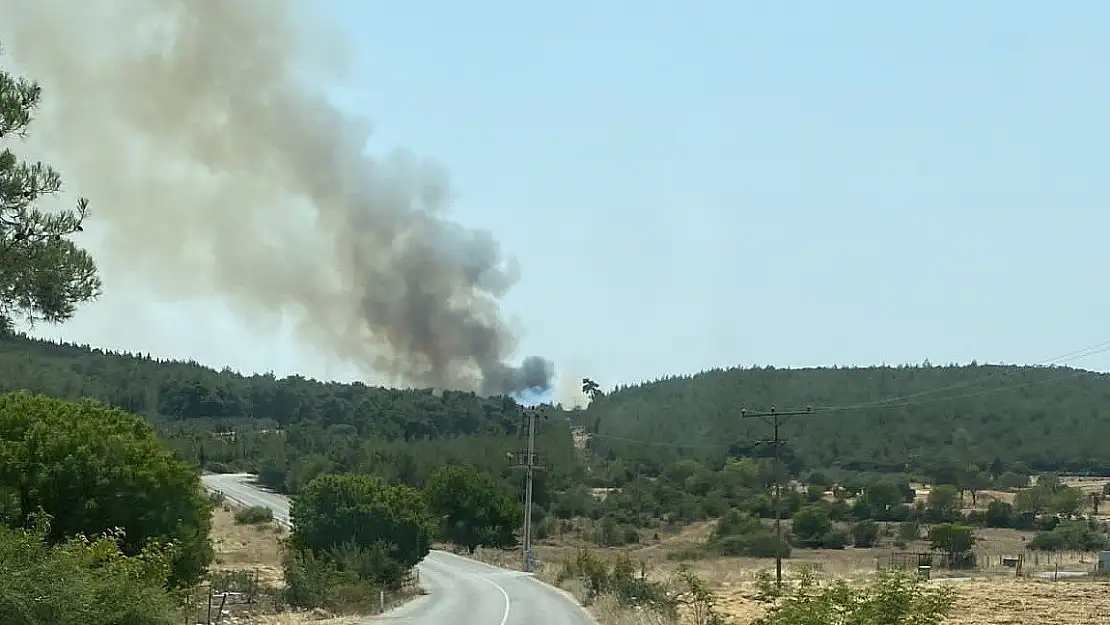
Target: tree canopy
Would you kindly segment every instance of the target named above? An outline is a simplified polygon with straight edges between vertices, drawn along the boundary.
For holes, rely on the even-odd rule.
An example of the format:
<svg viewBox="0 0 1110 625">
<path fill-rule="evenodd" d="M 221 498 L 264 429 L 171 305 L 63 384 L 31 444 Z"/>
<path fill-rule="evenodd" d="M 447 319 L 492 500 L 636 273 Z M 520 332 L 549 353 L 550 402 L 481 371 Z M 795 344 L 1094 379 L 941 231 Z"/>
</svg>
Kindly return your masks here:
<svg viewBox="0 0 1110 625">
<path fill-rule="evenodd" d="M 769 454 L 770 444 L 761 451 L 755 443 L 770 439 L 770 427 L 760 419 L 741 419 L 740 409 L 816 407 L 812 415 L 790 419 L 782 428 L 785 456 L 811 468 L 837 468 L 854 471 L 905 472 L 908 467 L 928 472 L 939 466 L 964 468 L 976 462 L 986 472 L 997 475 L 1015 462 L 1037 471 L 1110 472 L 1110 448 L 1101 442 L 1110 436 L 1110 375 L 1062 367 L 975 365 L 779 369 L 771 367 L 735 368 L 667 378 L 645 384 L 621 387 L 593 399 L 588 409 L 576 415 L 579 423 L 596 434 L 591 444 L 599 455 L 635 472 L 653 474 L 682 456 L 718 464 L 729 455 Z"/>
<path fill-rule="evenodd" d="M 210 525 L 210 507 L 201 490 L 198 470 L 166 448 L 156 436 L 152 427 L 136 416 L 89 401 L 74 403 L 19 392 L 0 395 L 0 493 L 7 500 L 5 521 L 12 527 L 31 528 L 39 512 L 51 516 L 46 538 L 56 545 L 75 535 L 97 536 L 119 528 L 123 533 L 119 544 L 125 554 L 136 555 L 152 540 L 175 544 L 171 582 L 190 583 L 201 577 L 213 555 L 208 540 Z"/>
<path fill-rule="evenodd" d="M 515 535 L 523 519 L 523 508 L 516 493 L 508 492 L 504 485 L 496 482 L 489 474 L 470 467 L 455 465 L 444 465 L 434 472 L 429 478 L 425 493 L 430 512 L 440 523 L 440 539 L 465 547 L 470 553 L 479 546 L 506 548 L 517 544 Z"/>
<path fill-rule="evenodd" d="M 421 492 L 408 486 L 388 484 L 376 476 L 348 474 L 332 474 L 315 478 L 294 498 L 290 515 L 293 526 L 292 545 L 296 551 L 310 552 L 315 558 L 336 559 L 340 550 L 363 554 L 357 571 L 363 579 L 390 588 L 400 584 L 405 574 L 429 553 L 434 530 Z M 350 563 L 332 562 L 338 566 Z"/>
<path fill-rule="evenodd" d="M 87 251 L 77 246 L 69 237 L 79 231 L 88 213 L 88 201 L 82 198 L 73 210 L 46 211 L 37 206 L 41 199 L 58 193 L 62 187 L 61 175 L 45 163 L 21 161 L 6 145 L 0 153 L 0 332 L 10 331 L 13 320 L 58 322 L 71 318 L 79 304 L 98 296 L 101 286 L 95 262 Z M 25 136 L 41 97 L 41 89 L 37 84 L 0 69 L 0 142 Z"/>
</svg>

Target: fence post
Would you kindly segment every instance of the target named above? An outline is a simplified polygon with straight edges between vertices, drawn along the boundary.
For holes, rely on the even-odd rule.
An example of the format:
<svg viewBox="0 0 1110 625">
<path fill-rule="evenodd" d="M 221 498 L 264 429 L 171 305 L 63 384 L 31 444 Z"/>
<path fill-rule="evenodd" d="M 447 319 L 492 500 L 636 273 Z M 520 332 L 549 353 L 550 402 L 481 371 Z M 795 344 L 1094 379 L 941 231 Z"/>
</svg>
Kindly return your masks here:
<svg viewBox="0 0 1110 625">
<path fill-rule="evenodd" d="M 384 590 L 379 590 L 380 608 L 380 612 L 385 612 L 385 594 Z"/>
</svg>

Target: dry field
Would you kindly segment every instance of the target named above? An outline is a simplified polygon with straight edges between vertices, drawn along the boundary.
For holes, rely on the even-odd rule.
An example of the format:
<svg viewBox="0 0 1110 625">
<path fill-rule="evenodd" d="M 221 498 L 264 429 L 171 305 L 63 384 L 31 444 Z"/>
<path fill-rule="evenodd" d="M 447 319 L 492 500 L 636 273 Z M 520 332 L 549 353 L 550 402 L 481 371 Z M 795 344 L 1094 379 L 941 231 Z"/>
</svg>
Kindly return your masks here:
<svg viewBox="0 0 1110 625">
<path fill-rule="evenodd" d="M 970 579 L 946 579 L 947 573 L 938 571 L 932 584 L 950 584 L 958 599 L 947 625 L 1095 625 L 1110 623 L 1110 583 L 1085 580 L 1047 580 L 1015 577 L 1015 570 L 999 566 L 1000 556 L 1019 555 L 1032 534 L 1002 529 L 980 530 L 977 551 L 982 562 L 991 562 Z M 704 558 L 687 562 L 698 574 L 711 583 L 719 599 L 719 609 L 733 617 L 737 625 L 750 625 L 764 612 L 755 596 L 754 578 L 759 570 L 773 570 L 773 560 L 746 558 Z M 816 567 L 823 577 L 860 581 L 874 575 L 880 564 L 886 566 L 892 548 L 883 546 L 872 549 L 847 549 L 839 551 L 797 549 L 784 565 L 787 574 L 801 565 Z M 600 557 L 611 557 L 623 552 L 644 565 L 651 577 L 665 578 L 681 564 L 667 556 L 702 544 L 713 530 L 713 523 L 700 523 L 650 544 L 624 549 L 593 549 Z M 1023 572 L 1029 574 L 1044 571 L 1089 571 L 1095 566 L 1093 554 L 1062 554 L 1052 557 L 1027 554 Z M 584 542 L 548 540 L 536 544 L 536 555 L 545 565 L 540 574 L 549 581 Z M 602 625 L 668 625 L 651 615 L 623 612 L 610 602 L 603 601 L 590 608 Z M 475 558 L 510 568 L 520 567 L 520 551 L 477 550 Z M 906 548 L 913 551 L 929 551 L 923 540 Z"/>
<path fill-rule="evenodd" d="M 276 590 L 283 585 L 283 575 L 281 565 L 281 542 L 285 532 L 275 524 L 241 525 L 235 523 L 232 509 L 227 504 L 215 507 L 211 537 L 217 558 L 211 569 L 214 574 L 239 572 L 254 577 L 261 586 Z M 226 606 L 227 613 L 219 622 L 228 625 L 354 625 L 365 620 L 352 617 L 335 618 L 323 612 L 298 612 L 273 613 L 272 604 L 261 602 L 252 606 Z M 197 611 L 196 624 L 203 625 L 207 619 L 207 610 L 203 607 Z"/>
</svg>

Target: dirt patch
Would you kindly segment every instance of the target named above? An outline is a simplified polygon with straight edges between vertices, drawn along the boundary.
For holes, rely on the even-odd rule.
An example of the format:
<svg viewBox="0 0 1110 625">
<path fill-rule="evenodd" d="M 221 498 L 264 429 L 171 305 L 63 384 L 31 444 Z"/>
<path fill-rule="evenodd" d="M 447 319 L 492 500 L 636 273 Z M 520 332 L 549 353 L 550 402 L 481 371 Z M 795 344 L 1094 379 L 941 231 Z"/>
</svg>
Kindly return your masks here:
<svg viewBox="0 0 1110 625">
<path fill-rule="evenodd" d="M 282 540 L 286 537 L 286 533 L 281 527 L 271 523 L 265 523 L 254 525 L 242 525 L 235 522 L 233 510 L 228 506 L 217 506 L 213 513 L 211 538 L 216 555 L 212 571 L 223 572 L 248 572 L 255 574 L 259 583 L 270 586 L 283 586 L 283 576 L 281 564 Z"/>
</svg>

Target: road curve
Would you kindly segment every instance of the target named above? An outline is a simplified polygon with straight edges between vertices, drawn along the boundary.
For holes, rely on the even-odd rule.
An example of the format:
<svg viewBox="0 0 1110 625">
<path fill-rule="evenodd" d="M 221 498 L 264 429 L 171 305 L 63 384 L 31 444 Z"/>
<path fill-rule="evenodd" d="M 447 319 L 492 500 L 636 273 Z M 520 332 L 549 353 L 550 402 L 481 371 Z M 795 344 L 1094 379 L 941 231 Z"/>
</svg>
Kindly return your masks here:
<svg viewBox="0 0 1110 625">
<path fill-rule="evenodd" d="M 447 623 L 462 625 L 597 625 L 584 610 L 568 596 L 523 572 L 511 571 L 483 564 L 448 552 L 432 551 L 418 566 L 421 583 L 428 594 L 377 617 L 371 617 L 368 622 L 385 621 L 406 625 L 443 625 Z M 276 522 L 289 526 L 289 500 L 284 496 L 262 490 L 252 484 L 253 476 L 246 474 L 217 474 L 201 476 L 206 489 L 222 492 L 226 497 L 244 505 L 270 507 Z"/>
</svg>

